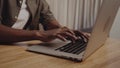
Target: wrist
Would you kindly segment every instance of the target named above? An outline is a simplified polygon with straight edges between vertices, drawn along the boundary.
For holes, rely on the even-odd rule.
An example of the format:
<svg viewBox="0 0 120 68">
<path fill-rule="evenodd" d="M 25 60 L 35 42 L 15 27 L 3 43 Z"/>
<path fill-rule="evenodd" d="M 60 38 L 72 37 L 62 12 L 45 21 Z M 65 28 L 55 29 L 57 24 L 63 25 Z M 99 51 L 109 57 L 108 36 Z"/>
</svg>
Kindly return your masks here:
<svg viewBox="0 0 120 68">
<path fill-rule="evenodd" d="M 42 33 L 44 32 L 35 30 L 33 32 L 33 39 L 36 40 L 40 40 L 42 38 L 43 34 Z"/>
</svg>

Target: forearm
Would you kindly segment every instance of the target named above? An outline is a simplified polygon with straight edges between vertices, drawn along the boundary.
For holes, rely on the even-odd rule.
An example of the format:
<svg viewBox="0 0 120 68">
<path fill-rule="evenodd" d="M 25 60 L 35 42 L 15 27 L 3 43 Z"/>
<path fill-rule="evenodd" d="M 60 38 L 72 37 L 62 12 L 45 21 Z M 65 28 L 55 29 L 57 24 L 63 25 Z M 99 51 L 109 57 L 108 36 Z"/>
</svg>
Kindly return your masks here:
<svg viewBox="0 0 120 68">
<path fill-rule="evenodd" d="M 46 29 L 44 30 L 49 30 L 59 28 L 63 27 L 59 24 L 59 22 L 55 20 L 51 20 L 53 21 L 50 21 L 46 23 L 43 24 L 43 27 Z"/>
<path fill-rule="evenodd" d="M 24 30 L 14 29 L 7 27 L 3 25 L 0 25 L 0 43 L 5 43 L 9 42 L 7 43 L 17 42 L 29 40 L 34 40 L 35 39 L 34 35 L 35 35 L 34 31 L 30 31 Z"/>
</svg>

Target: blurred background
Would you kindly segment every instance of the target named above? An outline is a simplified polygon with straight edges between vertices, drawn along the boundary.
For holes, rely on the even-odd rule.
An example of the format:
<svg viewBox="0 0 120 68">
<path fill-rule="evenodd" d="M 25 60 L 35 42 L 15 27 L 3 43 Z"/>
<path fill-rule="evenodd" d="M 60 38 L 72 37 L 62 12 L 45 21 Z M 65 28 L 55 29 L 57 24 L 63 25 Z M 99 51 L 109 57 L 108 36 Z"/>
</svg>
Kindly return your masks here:
<svg viewBox="0 0 120 68">
<path fill-rule="evenodd" d="M 95 22 L 97 14 L 101 5 L 103 1 L 104 0 L 46 0 L 50 6 L 50 8 L 56 18 L 60 23 L 61 24 L 64 26 L 66 26 L 72 29 L 75 29 L 84 31 L 91 32 L 93 26 Z M 111 29 L 110 36 L 112 38 L 120 39 L 120 10 L 119 10 L 116 17 L 113 25 Z"/>
</svg>

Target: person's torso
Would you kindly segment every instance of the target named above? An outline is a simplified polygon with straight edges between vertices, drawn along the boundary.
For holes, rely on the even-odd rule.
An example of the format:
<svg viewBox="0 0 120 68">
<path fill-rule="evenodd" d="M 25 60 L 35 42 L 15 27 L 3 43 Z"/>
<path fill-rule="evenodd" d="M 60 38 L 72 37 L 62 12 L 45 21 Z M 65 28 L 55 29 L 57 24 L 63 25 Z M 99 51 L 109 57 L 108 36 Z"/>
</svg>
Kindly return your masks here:
<svg viewBox="0 0 120 68">
<path fill-rule="evenodd" d="M 23 0 L 4 0 L 4 4 L 3 7 L 4 5 L 3 9 L 2 18 L 3 16 L 2 24 L 3 24 L 10 27 L 16 22 L 21 8 Z M 29 20 L 31 21 L 28 22 L 30 26 L 31 22 L 32 24 L 32 26 L 35 27 L 39 24 L 36 23 L 38 23 L 40 16 L 41 5 L 40 4 L 40 0 L 27 0 L 26 3 L 28 8 L 26 9 L 29 11 L 30 15 L 30 19 Z M 32 22 L 33 22 L 37 22 L 33 24 Z"/>
</svg>

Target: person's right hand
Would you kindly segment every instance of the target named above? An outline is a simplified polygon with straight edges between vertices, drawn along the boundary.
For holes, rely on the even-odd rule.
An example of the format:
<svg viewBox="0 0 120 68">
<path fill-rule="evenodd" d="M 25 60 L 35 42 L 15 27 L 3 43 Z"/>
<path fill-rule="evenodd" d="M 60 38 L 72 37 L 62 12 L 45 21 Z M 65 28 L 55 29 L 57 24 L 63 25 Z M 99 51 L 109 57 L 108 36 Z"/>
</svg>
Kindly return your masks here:
<svg viewBox="0 0 120 68">
<path fill-rule="evenodd" d="M 68 40 L 74 41 L 78 38 L 76 37 L 74 32 L 73 32 L 67 28 L 66 27 L 62 27 L 62 28 L 55 29 L 44 31 L 36 31 L 36 36 L 37 40 L 40 40 L 44 42 L 48 42 L 53 40 L 57 38 L 63 41 L 66 41 L 68 37 L 70 39 Z"/>
</svg>

